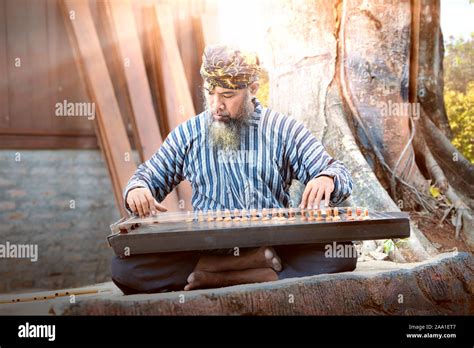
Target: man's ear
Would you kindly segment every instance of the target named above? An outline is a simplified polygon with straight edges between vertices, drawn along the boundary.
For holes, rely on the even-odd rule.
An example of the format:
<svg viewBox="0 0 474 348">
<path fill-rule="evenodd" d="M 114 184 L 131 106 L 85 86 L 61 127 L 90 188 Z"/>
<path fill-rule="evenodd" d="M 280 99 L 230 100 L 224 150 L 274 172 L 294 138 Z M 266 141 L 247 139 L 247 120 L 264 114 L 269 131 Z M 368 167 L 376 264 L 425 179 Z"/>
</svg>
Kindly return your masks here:
<svg viewBox="0 0 474 348">
<path fill-rule="evenodd" d="M 259 88 L 259 83 L 256 81 L 254 82 L 249 85 L 249 89 L 252 96 L 256 96 L 256 94 Z"/>
</svg>

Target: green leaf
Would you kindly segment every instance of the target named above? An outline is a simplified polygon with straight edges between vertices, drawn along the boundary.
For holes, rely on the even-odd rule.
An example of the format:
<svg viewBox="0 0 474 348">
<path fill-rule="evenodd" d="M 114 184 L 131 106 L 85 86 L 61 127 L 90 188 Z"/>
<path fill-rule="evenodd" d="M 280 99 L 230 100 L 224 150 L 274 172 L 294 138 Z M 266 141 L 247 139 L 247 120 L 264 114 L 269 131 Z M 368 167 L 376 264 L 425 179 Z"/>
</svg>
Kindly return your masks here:
<svg viewBox="0 0 474 348">
<path fill-rule="evenodd" d="M 395 246 L 394 242 L 390 239 L 386 240 L 385 240 L 383 245 L 383 249 L 386 254 L 389 254 L 389 252 L 393 251 Z"/>
<path fill-rule="evenodd" d="M 439 197 L 441 195 L 440 190 L 436 187 L 432 185 L 431 185 L 429 190 L 430 190 L 431 195 L 435 198 Z"/>
</svg>

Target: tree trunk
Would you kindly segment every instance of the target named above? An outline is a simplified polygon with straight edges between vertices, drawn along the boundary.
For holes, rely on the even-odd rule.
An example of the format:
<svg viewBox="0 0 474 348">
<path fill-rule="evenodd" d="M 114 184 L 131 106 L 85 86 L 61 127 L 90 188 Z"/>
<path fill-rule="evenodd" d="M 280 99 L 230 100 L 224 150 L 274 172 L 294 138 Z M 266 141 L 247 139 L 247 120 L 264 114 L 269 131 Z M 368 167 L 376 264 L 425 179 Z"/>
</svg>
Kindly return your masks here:
<svg viewBox="0 0 474 348">
<path fill-rule="evenodd" d="M 267 38 L 273 55 L 270 64 L 270 107 L 302 121 L 323 143 L 330 154 L 343 161 L 352 173 L 355 184 L 351 204 L 365 206 L 378 210 L 427 210 L 441 218 L 442 214 L 439 203 L 431 197 L 428 190 L 430 183 L 436 183 L 444 195 L 462 212 L 466 227 L 472 214 L 469 208 L 472 186 L 468 194 L 460 195 L 458 191 L 463 184 L 462 176 L 456 179 L 456 184 L 451 184 L 443 171 L 448 168 L 472 175 L 473 167 L 457 152 L 458 161 L 446 165 L 438 163 L 441 151 L 454 151 L 452 145 L 432 145 L 432 136 L 447 138 L 451 135 L 444 108 L 442 92 L 442 41 L 439 26 L 439 5 L 437 1 L 422 1 L 418 7 L 419 17 L 412 17 L 413 5 L 410 1 L 343 0 L 321 1 L 283 0 L 267 14 L 272 21 Z M 416 227 L 412 225 L 412 237 L 401 251 L 405 260 L 423 260 L 436 254 L 436 250 Z M 416 83 L 410 84 L 410 70 L 420 81 L 418 91 L 428 89 L 432 94 L 429 100 L 421 100 L 421 105 L 409 102 L 410 88 L 416 88 Z M 420 19 L 417 27 L 412 31 L 416 18 Z M 419 41 L 410 39 L 419 32 Z M 465 227 L 465 236 L 470 235 Z"/>
</svg>

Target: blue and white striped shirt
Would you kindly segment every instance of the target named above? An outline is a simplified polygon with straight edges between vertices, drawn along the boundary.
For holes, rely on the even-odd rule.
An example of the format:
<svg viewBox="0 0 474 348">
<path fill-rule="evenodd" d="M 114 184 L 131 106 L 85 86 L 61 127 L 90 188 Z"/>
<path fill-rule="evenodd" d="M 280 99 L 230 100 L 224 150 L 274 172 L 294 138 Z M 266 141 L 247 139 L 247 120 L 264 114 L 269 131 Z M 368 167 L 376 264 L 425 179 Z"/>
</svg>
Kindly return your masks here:
<svg viewBox="0 0 474 348">
<path fill-rule="evenodd" d="M 290 202 L 289 188 L 294 178 L 306 185 L 313 178 L 324 175 L 333 177 L 335 187 L 330 199 L 331 205 L 337 205 L 346 199 L 352 191 L 352 178 L 342 162 L 334 159 L 325 151 L 322 145 L 300 122 L 264 107 L 254 98 L 255 110 L 249 118 L 248 125 L 242 127 L 240 150 L 234 152 L 218 150 L 210 144 L 207 128 L 211 115 L 208 110 L 179 125 L 167 137 L 158 151 L 148 160 L 139 166 L 124 190 L 125 201 L 129 190 L 138 187 L 148 187 L 159 203 L 184 179 L 188 180 L 192 187 L 192 204 L 194 210 L 255 209 L 297 206 L 299 202 Z"/>
</svg>

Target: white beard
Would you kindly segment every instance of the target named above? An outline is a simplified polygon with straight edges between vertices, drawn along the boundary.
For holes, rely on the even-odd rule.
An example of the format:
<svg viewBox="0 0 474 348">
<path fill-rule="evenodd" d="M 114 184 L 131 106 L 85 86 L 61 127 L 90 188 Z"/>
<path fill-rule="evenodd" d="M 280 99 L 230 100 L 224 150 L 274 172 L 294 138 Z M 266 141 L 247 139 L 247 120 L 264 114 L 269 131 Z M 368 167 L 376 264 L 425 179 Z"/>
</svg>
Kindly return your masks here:
<svg viewBox="0 0 474 348">
<path fill-rule="evenodd" d="M 208 126 L 208 130 L 210 138 L 210 143 L 218 149 L 226 151 L 234 151 L 240 149 L 242 127 L 246 124 L 250 116 L 254 110 L 254 106 L 251 100 L 250 94 L 248 94 L 239 113 L 236 118 L 233 118 L 228 122 L 215 121 L 212 116 L 212 112 L 210 112 L 211 116 Z"/>
</svg>

